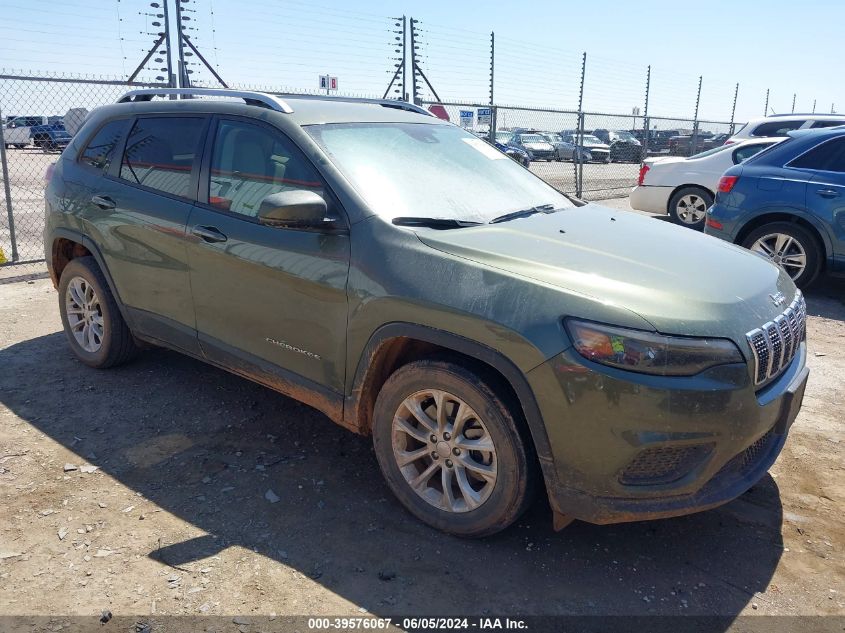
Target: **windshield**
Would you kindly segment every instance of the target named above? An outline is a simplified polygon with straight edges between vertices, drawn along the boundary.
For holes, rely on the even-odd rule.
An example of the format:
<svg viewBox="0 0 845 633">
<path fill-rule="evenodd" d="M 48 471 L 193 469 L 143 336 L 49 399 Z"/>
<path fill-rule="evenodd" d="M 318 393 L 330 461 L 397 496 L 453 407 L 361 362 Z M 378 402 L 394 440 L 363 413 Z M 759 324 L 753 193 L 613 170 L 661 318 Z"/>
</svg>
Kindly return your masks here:
<svg viewBox="0 0 845 633">
<path fill-rule="evenodd" d="M 486 223 L 506 213 L 547 204 L 560 208 L 574 206 L 566 197 L 495 148 L 453 125 L 409 123 L 343 123 L 305 126 L 305 130 L 320 145 L 375 213 L 388 220 L 400 217 L 429 217 Z"/>
<path fill-rule="evenodd" d="M 601 140 L 592 135 L 586 134 L 583 137 L 583 142 L 585 145 L 590 144 L 603 144 Z"/>
<path fill-rule="evenodd" d="M 542 143 L 547 142 L 545 138 L 538 134 L 523 134 L 519 136 L 522 143 Z"/>
<path fill-rule="evenodd" d="M 626 141 L 637 140 L 630 132 L 624 131 L 618 131 L 614 133 L 615 137 L 620 140 Z"/>
<path fill-rule="evenodd" d="M 512 136 L 510 132 L 497 132 L 496 135 L 496 139 L 500 142 L 504 142 L 508 141 L 511 137 Z"/>
<path fill-rule="evenodd" d="M 542 135 L 547 141 L 552 142 L 560 142 L 561 140 L 559 135 L 554 134 L 550 133 L 547 133 Z"/>
</svg>

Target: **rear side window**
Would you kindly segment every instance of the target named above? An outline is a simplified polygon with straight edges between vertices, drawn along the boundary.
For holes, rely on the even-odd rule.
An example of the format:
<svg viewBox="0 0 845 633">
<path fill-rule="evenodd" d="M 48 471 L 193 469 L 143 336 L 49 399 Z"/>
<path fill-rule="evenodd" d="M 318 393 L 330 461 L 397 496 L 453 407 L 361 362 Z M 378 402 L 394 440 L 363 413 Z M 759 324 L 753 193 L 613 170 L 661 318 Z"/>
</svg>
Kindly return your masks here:
<svg viewBox="0 0 845 633">
<path fill-rule="evenodd" d="M 138 118 L 129 135 L 120 168 L 120 178 L 127 181 L 180 197 L 193 197 L 191 190 L 191 178 L 193 165 L 200 148 L 205 122 L 203 118 L 182 117 Z"/>
<path fill-rule="evenodd" d="M 790 167 L 829 171 L 840 172 L 845 172 L 845 137 L 839 137 L 827 141 L 810 150 L 792 161 L 789 165 Z"/>
<path fill-rule="evenodd" d="M 112 162 L 125 134 L 130 122 L 127 118 L 111 121 L 102 126 L 99 130 L 91 139 L 86 147 L 80 155 L 79 162 L 99 170 L 107 171 Z"/>
<path fill-rule="evenodd" d="M 747 145 L 741 147 L 735 150 L 733 156 L 734 165 L 742 162 L 755 155 L 765 148 L 771 145 L 762 143 L 761 144 Z"/>
<path fill-rule="evenodd" d="M 757 126 L 754 130 L 751 135 L 759 137 L 785 136 L 787 132 L 799 129 L 807 120 L 776 120 L 763 123 Z"/>
<path fill-rule="evenodd" d="M 813 123 L 811 127 L 815 129 L 816 128 L 823 128 L 836 127 L 845 125 L 845 120 L 821 120 Z"/>
</svg>

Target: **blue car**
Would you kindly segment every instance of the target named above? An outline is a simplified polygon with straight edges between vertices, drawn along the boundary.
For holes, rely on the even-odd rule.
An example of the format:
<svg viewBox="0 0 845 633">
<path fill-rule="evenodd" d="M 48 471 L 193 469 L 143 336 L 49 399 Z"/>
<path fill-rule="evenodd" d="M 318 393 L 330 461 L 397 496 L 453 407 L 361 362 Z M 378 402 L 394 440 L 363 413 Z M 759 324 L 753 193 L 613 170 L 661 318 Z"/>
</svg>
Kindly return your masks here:
<svg viewBox="0 0 845 633">
<path fill-rule="evenodd" d="M 806 287 L 822 272 L 833 274 L 845 274 L 845 126 L 789 132 L 790 138 L 763 151 L 726 171 L 720 181 L 714 204 L 707 212 L 705 233 L 743 246 L 771 259 L 788 273 L 799 287 Z"/>
</svg>

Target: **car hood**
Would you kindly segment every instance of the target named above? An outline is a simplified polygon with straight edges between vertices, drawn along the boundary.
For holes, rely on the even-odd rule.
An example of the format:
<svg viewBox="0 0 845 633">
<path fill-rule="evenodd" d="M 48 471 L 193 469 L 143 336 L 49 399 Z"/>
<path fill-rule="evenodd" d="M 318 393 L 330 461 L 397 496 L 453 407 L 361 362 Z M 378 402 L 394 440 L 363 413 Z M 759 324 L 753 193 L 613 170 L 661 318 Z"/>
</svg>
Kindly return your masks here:
<svg viewBox="0 0 845 633">
<path fill-rule="evenodd" d="M 552 150 L 553 146 L 547 142 L 523 142 L 523 146 L 533 150 Z"/>
<path fill-rule="evenodd" d="M 602 143 L 593 143 L 586 141 L 583 144 L 584 147 L 590 149 L 602 149 L 609 150 L 609 145 Z"/>
<path fill-rule="evenodd" d="M 673 334 L 731 338 L 745 350 L 745 334 L 781 313 L 797 292 L 788 276 L 767 260 L 721 240 L 681 227 L 633 213 L 590 204 L 549 214 L 540 214 L 498 224 L 454 230 L 419 232 L 418 237 L 430 247 L 532 279 L 549 286 L 638 314 L 658 331 Z M 590 318 L 571 309 L 578 302 L 562 301 L 561 314 Z M 771 295 L 781 291 L 786 302 L 777 307 Z"/>
</svg>

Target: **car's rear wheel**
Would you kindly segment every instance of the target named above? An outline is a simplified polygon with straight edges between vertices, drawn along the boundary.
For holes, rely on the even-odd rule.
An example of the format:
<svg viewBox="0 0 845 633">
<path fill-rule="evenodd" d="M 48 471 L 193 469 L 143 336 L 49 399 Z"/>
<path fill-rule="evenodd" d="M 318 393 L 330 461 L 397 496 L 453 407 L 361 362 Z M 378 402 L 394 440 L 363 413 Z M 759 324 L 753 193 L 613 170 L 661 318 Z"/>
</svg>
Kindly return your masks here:
<svg viewBox="0 0 845 633">
<path fill-rule="evenodd" d="M 481 537 L 503 530 L 520 516 L 531 500 L 535 475 L 530 444 L 523 439 L 512 412 L 484 380 L 461 366 L 441 361 L 425 360 L 405 365 L 392 375 L 381 389 L 375 406 L 373 422 L 373 443 L 380 467 L 391 489 L 402 504 L 419 519 L 442 531 L 461 536 Z"/>
<path fill-rule="evenodd" d="M 797 224 L 786 222 L 774 222 L 754 229 L 745 238 L 742 243 L 745 248 L 766 256 L 788 273 L 798 287 L 806 287 L 814 280 L 820 271 L 822 260 L 822 250 L 816 238 L 805 228 Z"/>
<path fill-rule="evenodd" d="M 712 194 L 699 187 L 683 187 L 674 193 L 669 202 L 669 214 L 675 223 L 697 230 L 703 230 L 706 220 L 706 211 L 714 202 Z"/>
<path fill-rule="evenodd" d="M 105 368 L 125 363 L 136 355 L 138 349 L 130 332 L 109 289 L 104 276 L 93 257 L 83 257 L 71 260 L 62 272 L 59 288 L 59 301 L 60 313 L 65 332 L 73 353 L 84 363 L 94 368 Z"/>
</svg>

